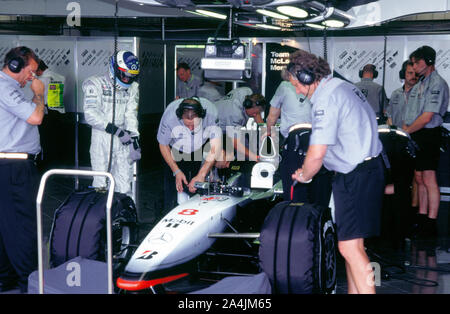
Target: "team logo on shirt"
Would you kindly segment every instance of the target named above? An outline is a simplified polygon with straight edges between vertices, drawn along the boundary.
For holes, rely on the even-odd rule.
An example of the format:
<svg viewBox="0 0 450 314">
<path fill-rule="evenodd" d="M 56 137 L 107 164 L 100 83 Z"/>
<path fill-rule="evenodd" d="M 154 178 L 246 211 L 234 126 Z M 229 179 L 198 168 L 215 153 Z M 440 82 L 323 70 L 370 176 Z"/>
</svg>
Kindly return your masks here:
<svg viewBox="0 0 450 314">
<path fill-rule="evenodd" d="M 353 91 L 363 102 L 364 100 L 365 102 L 366 98 L 365 94 L 361 92 L 358 88 L 354 88 Z M 366 89 L 366 93 L 367 95 L 367 91 Z"/>
<path fill-rule="evenodd" d="M 317 110 L 314 112 L 314 116 L 316 117 L 325 115 L 324 114 L 324 110 Z"/>
<path fill-rule="evenodd" d="M 367 99 L 368 94 L 368 90 L 366 89 L 361 89 L 361 91 L 364 95 Z"/>
</svg>

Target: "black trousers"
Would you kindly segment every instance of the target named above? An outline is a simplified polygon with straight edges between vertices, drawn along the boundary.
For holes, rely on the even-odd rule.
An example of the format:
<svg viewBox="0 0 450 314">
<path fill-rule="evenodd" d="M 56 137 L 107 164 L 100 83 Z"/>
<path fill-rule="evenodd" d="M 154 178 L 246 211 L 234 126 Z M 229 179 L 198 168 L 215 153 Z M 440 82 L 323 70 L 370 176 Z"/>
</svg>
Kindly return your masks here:
<svg viewBox="0 0 450 314">
<path fill-rule="evenodd" d="M 314 177 L 311 183 L 307 184 L 298 183 L 294 188 L 291 200 L 291 187 L 294 181 L 292 179 L 292 174 L 298 169 L 302 167 L 309 144 L 310 130 L 306 129 L 298 129 L 289 133 L 282 152 L 282 160 L 280 164 L 280 171 L 283 188 L 283 197 L 285 201 L 313 203 L 328 207 L 331 195 L 331 185 L 333 173 L 327 170 L 323 167 Z"/>
<path fill-rule="evenodd" d="M 27 292 L 28 275 L 37 269 L 37 239 L 36 216 L 36 200 L 39 176 L 34 162 L 27 160 L 22 160 L 0 159 L 0 261 L 0 282 L 3 286 L 18 283 L 22 292 Z"/>
</svg>

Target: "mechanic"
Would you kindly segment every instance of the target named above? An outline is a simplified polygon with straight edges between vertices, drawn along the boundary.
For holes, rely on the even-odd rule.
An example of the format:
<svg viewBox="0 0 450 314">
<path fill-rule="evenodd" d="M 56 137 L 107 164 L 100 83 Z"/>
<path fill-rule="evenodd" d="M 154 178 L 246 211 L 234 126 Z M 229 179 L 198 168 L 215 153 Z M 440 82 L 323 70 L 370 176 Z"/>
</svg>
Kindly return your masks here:
<svg viewBox="0 0 450 314">
<path fill-rule="evenodd" d="M 312 183 L 308 185 L 298 184 L 293 187 L 293 191 L 291 191 L 292 181 L 292 173 L 302 165 L 305 157 L 309 142 L 311 123 L 311 103 L 309 99 L 302 94 L 297 94 L 295 87 L 290 81 L 292 77 L 287 69 L 282 72 L 283 80 L 278 87 L 270 103 L 270 108 L 267 120 L 267 135 L 270 136 L 272 128 L 275 124 L 281 114 L 280 125 L 280 133 L 285 139 L 282 152 L 282 159 L 280 165 L 280 170 L 283 188 L 283 198 L 287 201 L 316 203 L 328 207 L 331 194 L 331 175 L 333 174 L 322 167 L 320 174 L 315 177 Z M 294 66 L 291 62 L 287 67 Z"/>
<path fill-rule="evenodd" d="M 388 105 L 386 108 L 386 112 L 388 119 L 387 121 L 388 125 L 393 125 L 399 128 L 403 126 L 403 118 L 408 102 L 408 98 L 411 90 L 418 81 L 418 77 L 414 71 L 412 61 L 407 60 L 402 64 L 402 68 L 399 72 L 399 78 L 404 81 L 404 85 L 401 87 L 393 91 Z"/>
<path fill-rule="evenodd" d="M 204 98 L 199 98 L 195 97 L 175 100 L 170 103 L 165 110 L 160 122 L 157 135 L 160 151 L 165 162 L 164 175 L 164 210 L 171 210 L 175 205 L 176 197 L 176 192 L 183 192 L 186 186 L 189 192 L 192 193 L 196 192 L 195 182 L 204 182 L 206 177 L 218 158 L 218 154 L 221 153 L 222 137 L 222 133 L 218 125 L 217 110 L 214 104 Z M 209 142 L 210 149 L 205 159 L 203 161 L 203 152 Z"/>
<path fill-rule="evenodd" d="M 67 127 L 63 122 L 63 113 L 65 112 L 63 98 L 65 77 L 49 70 L 45 62 L 41 58 L 36 73 L 37 78 L 43 82 L 45 93 L 44 97 L 45 105 L 45 113 L 43 121 L 38 127 L 40 136 L 41 150 L 41 157 L 37 165 L 41 173 L 51 168 L 53 163 L 59 160 L 66 160 L 69 158 L 61 158 L 63 154 L 68 154 L 69 150 L 61 148 L 62 143 L 65 143 L 65 138 L 66 134 L 63 130 Z M 34 95 L 29 85 L 32 82 L 29 82 L 24 89 L 24 93 L 27 99 L 32 99 Z"/>
<path fill-rule="evenodd" d="M 220 87 L 220 83 L 218 82 L 212 81 L 208 79 L 203 77 L 203 82 L 201 86 L 199 87 L 197 96 L 205 98 L 214 103 L 215 102 L 221 99 L 221 98 L 225 96 L 220 92 L 219 91 L 218 87 Z"/>
<path fill-rule="evenodd" d="M 395 149 L 395 145 L 392 146 L 393 151 L 388 153 L 389 159 L 391 166 L 391 176 L 394 189 L 394 196 L 393 213 L 395 221 L 395 225 L 392 231 L 394 235 L 394 244 L 401 244 L 405 237 L 409 237 L 417 209 L 410 208 L 416 206 L 416 198 L 413 200 L 412 196 L 415 195 L 417 190 L 414 178 L 414 160 L 403 151 L 399 151 Z M 401 70 L 399 72 L 399 78 L 405 82 L 403 86 L 393 91 L 390 99 L 389 104 L 386 108 L 387 120 L 388 125 L 393 125 L 399 128 L 403 127 L 403 122 L 409 95 L 413 87 L 417 82 L 418 77 L 415 72 L 411 61 L 407 60 L 403 62 Z M 413 189 L 409 189 L 412 183 Z"/>
<path fill-rule="evenodd" d="M 362 91 L 365 96 L 379 119 L 384 117 L 384 108 L 388 103 L 384 87 L 372 81 L 378 77 L 378 72 L 375 65 L 371 64 L 366 64 L 359 72 L 359 76 L 361 79 L 361 81 L 354 84 Z"/>
<path fill-rule="evenodd" d="M 5 56 L 3 68 L 0 74 L 0 123 L 2 130 L 0 137 L 0 236 L 0 291 L 12 290 L 18 284 L 21 292 L 26 294 L 29 274 L 37 269 L 36 203 L 36 199 L 39 182 L 39 176 L 35 163 L 41 149 L 38 128 L 44 118 L 44 84 L 34 76 L 38 67 L 39 59 L 30 48 L 22 46 L 10 50 Z M 30 79 L 32 81 L 31 88 L 34 94 L 32 100 L 26 99 L 22 89 Z"/>
<path fill-rule="evenodd" d="M 243 141 L 243 136 L 235 137 L 235 134 L 243 135 L 237 131 L 246 126 L 250 118 L 253 118 L 256 123 L 264 123 L 261 113 L 264 112 L 266 105 L 266 101 L 263 95 L 252 93 L 252 90 L 248 87 L 239 87 L 234 89 L 221 99 L 215 103 L 218 111 L 219 125 L 222 130 L 223 134 L 231 140 L 234 148 L 238 153 L 237 160 L 244 159 L 252 161 L 258 161 L 258 156 L 256 151 L 252 151 L 251 146 Z M 233 152 L 227 152 L 229 157 Z"/>
<path fill-rule="evenodd" d="M 195 96 L 198 96 L 198 91 L 202 83 L 201 79 L 193 74 L 188 64 L 184 62 L 178 64 L 176 71 L 177 75 L 176 90 L 176 99 L 183 98 L 187 98 Z"/>
<path fill-rule="evenodd" d="M 411 89 L 403 126 L 404 130 L 411 134 L 411 138 L 416 142 L 419 147 L 415 160 L 415 179 L 418 185 L 419 207 L 419 235 L 433 237 L 437 236 L 437 230 L 436 223 L 440 202 L 440 191 L 437 183 L 436 172 L 439 163 L 441 134 L 440 127 L 443 122 L 443 117 L 447 109 L 449 98 L 449 88 L 447 83 L 438 73 L 435 69 L 436 52 L 431 46 L 423 46 L 410 53 L 410 59 L 413 63 L 414 70 L 419 76 L 419 82 Z"/>
<path fill-rule="evenodd" d="M 108 72 L 102 75 L 97 75 L 87 78 L 83 83 L 85 119 L 92 128 L 92 133 L 90 151 L 92 170 L 97 171 L 107 171 L 111 163 L 110 171 L 115 180 L 115 191 L 132 196 L 131 184 L 133 177 L 133 163 L 141 158 L 139 143 L 139 137 L 137 112 L 139 93 L 139 86 L 136 81 L 139 74 L 139 60 L 132 52 L 122 50 L 117 52 L 117 56 L 111 56 Z M 95 176 L 92 185 L 96 188 L 107 188 L 106 177 Z M 115 90 L 115 104 L 113 103 L 114 97 Z M 111 149 L 111 139 L 113 144 Z M 115 113 L 113 118 L 113 109 Z"/>
<path fill-rule="evenodd" d="M 336 172 L 332 185 L 335 208 L 335 217 L 339 250 L 345 260 L 349 293 L 375 293 L 374 285 L 367 281 L 373 274 L 364 246 L 364 238 L 380 235 L 380 215 L 384 190 L 384 168 L 381 153 L 383 148 L 378 136 L 378 131 L 375 113 L 360 90 L 348 82 L 332 77 L 328 63 L 323 59 L 303 50 L 297 50 L 290 59 L 295 64 L 290 70 L 296 90 L 309 98 L 312 104 L 312 131 L 308 150 L 302 167 L 292 175 L 293 179 L 301 183 L 308 183 L 316 175 L 323 165 L 329 170 Z"/>
</svg>

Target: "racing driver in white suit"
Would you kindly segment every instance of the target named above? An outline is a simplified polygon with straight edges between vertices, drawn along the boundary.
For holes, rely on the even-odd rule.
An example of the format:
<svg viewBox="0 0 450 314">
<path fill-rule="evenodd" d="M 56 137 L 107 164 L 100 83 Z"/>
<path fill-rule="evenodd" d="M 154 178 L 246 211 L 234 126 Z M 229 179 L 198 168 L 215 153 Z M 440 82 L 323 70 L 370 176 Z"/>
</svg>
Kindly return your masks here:
<svg viewBox="0 0 450 314">
<path fill-rule="evenodd" d="M 84 112 L 86 121 L 92 128 L 90 152 L 92 171 L 108 171 L 110 152 L 111 134 L 114 138 L 113 141 L 111 171 L 116 183 L 115 191 L 131 196 L 131 185 L 133 177 L 133 163 L 140 158 L 140 150 L 138 142 L 139 133 L 137 116 L 138 100 L 138 85 L 135 81 L 139 73 L 139 60 L 132 52 L 120 50 L 117 54 L 117 63 L 114 56 L 111 57 L 109 73 L 89 77 L 83 82 L 84 102 Z M 92 185 L 97 188 L 107 187 L 106 178 L 95 176 Z M 115 115 L 113 121 L 113 96 L 114 90 L 113 81 L 116 85 L 115 108 Z"/>
</svg>

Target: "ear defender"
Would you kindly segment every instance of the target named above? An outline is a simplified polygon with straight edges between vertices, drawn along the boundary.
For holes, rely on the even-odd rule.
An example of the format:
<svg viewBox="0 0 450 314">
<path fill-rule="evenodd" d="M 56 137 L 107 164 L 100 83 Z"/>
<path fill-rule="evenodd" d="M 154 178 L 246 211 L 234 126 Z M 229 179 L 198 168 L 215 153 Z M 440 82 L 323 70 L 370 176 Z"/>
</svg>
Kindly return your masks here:
<svg viewBox="0 0 450 314">
<path fill-rule="evenodd" d="M 243 103 L 243 107 L 246 109 L 251 109 L 253 106 L 253 101 L 251 100 L 249 95 L 247 95 L 244 100 Z"/>
<path fill-rule="evenodd" d="M 408 60 L 406 61 L 402 64 L 402 67 L 400 71 L 399 72 L 399 78 L 403 80 L 405 79 L 406 68 L 408 63 Z"/>
<path fill-rule="evenodd" d="M 375 66 L 370 64 L 371 69 L 373 74 L 373 78 L 375 79 L 377 78 L 379 73 L 377 72 L 379 71 L 377 71 Z M 362 69 L 359 70 L 359 77 L 361 78 L 363 77 L 364 69 L 364 68 L 369 65 L 364 66 Z"/>
<path fill-rule="evenodd" d="M 206 109 L 203 108 L 201 104 L 199 99 L 196 97 L 192 97 L 190 98 L 186 98 L 180 103 L 178 108 L 176 110 L 176 114 L 178 118 L 178 119 L 182 119 L 183 114 L 184 110 L 192 110 L 196 113 L 198 117 L 202 119 L 205 118 L 206 114 Z"/>
<path fill-rule="evenodd" d="M 8 59 L 7 65 L 9 70 L 14 73 L 19 73 L 25 66 L 25 61 L 23 57 L 26 53 L 30 51 L 30 49 L 25 47 L 21 47 L 21 49 L 19 51 L 19 55 L 14 57 L 9 60 Z"/>
<path fill-rule="evenodd" d="M 315 76 L 313 72 L 307 69 L 295 70 L 295 64 L 291 62 L 291 63 L 288 64 L 287 69 L 292 75 L 294 75 L 299 82 L 304 85 L 311 85 L 315 80 Z"/>
</svg>

